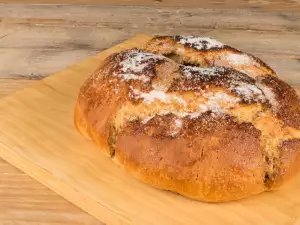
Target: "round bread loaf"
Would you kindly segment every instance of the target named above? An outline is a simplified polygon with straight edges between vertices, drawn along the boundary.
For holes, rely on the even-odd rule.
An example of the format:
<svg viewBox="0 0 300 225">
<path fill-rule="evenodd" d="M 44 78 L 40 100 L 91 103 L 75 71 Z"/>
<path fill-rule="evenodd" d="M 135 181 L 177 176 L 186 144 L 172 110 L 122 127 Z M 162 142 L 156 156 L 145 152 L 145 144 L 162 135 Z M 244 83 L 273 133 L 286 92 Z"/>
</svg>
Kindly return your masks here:
<svg viewBox="0 0 300 225">
<path fill-rule="evenodd" d="M 159 36 L 149 41 L 143 49 L 134 49 L 126 50 L 110 55 L 100 67 L 87 80 L 81 87 L 75 110 L 75 123 L 78 130 L 98 145 L 100 149 L 139 180 L 158 188 L 172 191 L 193 199 L 210 202 L 221 202 L 239 199 L 266 191 L 276 189 L 295 176 L 299 169 L 300 157 L 300 101 L 295 91 L 286 83 L 279 79 L 272 69 L 259 59 L 249 54 L 245 53 L 207 37 L 183 36 Z"/>
</svg>

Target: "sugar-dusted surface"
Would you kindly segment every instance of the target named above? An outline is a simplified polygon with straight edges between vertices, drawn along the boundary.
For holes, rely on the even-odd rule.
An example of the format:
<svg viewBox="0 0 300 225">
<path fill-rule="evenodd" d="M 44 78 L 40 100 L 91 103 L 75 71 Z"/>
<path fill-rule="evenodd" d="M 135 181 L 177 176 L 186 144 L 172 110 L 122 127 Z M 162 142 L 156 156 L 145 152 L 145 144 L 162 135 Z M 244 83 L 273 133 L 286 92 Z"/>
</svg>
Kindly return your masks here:
<svg viewBox="0 0 300 225">
<path fill-rule="evenodd" d="M 258 86 L 259 84 L 253 79 L 245 74 L 237 72 L 238 71 L 228 69 L 223 67 L 201 68 L 193 66 L 182 66 L 181 70 L 187 79 L 190 79 L 196 82 L 199 82 L 199 86 L 206 83 L 208 84 L 220 86 L 224 88 L 232 91 L 242 97 L 245 102 L 264 102 L 268 101 L 268 97 L 264 93 Z M 194 84 L 187 88 L 192 90 L 197 89 L 197 85 Z M 271 101 L 276 105 L 276 101 L 273 97 L 270 101 Z M 269 92 L 273 92 L 270 89 Z"/>
<path fill-rule="evenodd" d="M 153 64 L 161 60 L 165 59 L 163 56 L 155 54 L 139 51 L 141 50 L 127 50 L 129 51 L 125 51 L 120 62 L 120 70 L 125 73 L 143 73 L 147 68 L 148 70 L 152 63 Z"/>
<path fill-rule="evenodd" d="M 111 90 L 109 75 L 111 66 L 116 61 L 122 65 L 124 52 L 120 52 L 109 58 L 96 74 L 108 73 L 108 79 L 103 80 L 105 86 L 100 86 L 86 98 L 78 98 L 78 106 L 76 115 L 83 115 L 75 121 L 86 121 L 86 125 L 79 125 L 85 132 L 92 131 L 91 137 L 99 136 L 107 138 L 110 151 L 110 156 L 120 164 L 139 180 L 163 190 L 168 190 L 198 200 L 213 202 L 220 202 L 240 199 L 271 190 L 281 185 L 278 180 L 288 181 L 288 174 L 297 174 L 298 157 L 287 152 L 280 152 L 279 146 L 281 142 L 292 139 L 300 139 L 299 124 L 300 100 L 290 87 L 273 74 L 259 74 L 252 76 L 241 72 L 237 69 L 228 67 L 217 67 L 212 64 L 201 64 L 201 59 L 206 60 L 211 54 L 217 56 L 230 51 L 236 51 L 231 48 L 210 51 L 199 51 L 176 44 L 167 36 L 159 36 L 152 39 L 143 51 L 166 55 L 170 60 L 157 61 L 149 59 L 145 61 L 151 65 L 144 68 L 143 74 L 149 74 L 151 81 L 145 84 L 123 80 L 117 81 L 123 88 L 124 97 L 121 101 L 117 101 L 115 105 L 110 103 L 114 96 L 102 96 L 100 101 L 95 95 L 99 90 L 103 92 Z M 277 97 L 269 100 L 262 89 L 258 87 L 257 83 L 268 88 Z M 288 169 L 283 169 L 281 162 L 286 157 L 292 158 Z M 275 99 L 278 103 L 283 113 L 275 111 L 271 102 Z M 184 59 L 171 63 L 174 52 Z M 89 101 L 99 101 L 95 109 L 89 106 Z M 189 151 L 197 152 L 198 158 L 189 158 Z M 174 103 L 174 97 L 181 98 L 185 104 Z M 98 123 L 99 118 L 106 118 L 101 121 L 104 126 L 93 125 Z M 263 70 L 268 68 L 262 61 L 259 65 Z M 109 118 L 105 111 L 109 107 L 111 111 Z M 182 120 L 183 130 L 180 123 L 175 123 L 177 119 Z M 87 89 L 84 85 L 80 92 L 84 93 Z M 140 57 L 135 55 L 131 57 L 135 61 Z M 190 63 L 187 58 L 194 58 L 194 62 Z M 169 88 L 155 89 L 162 85 Z M 211 170 L 215 164 L 219 169 Z M 131 88 L 128 98 L 126 91 Z M 295 154 L 298 154 L 298 149 L 294 148 Z M 286 94 L 281 95 L 282 89 Z M 94 142 L 98 144 L 98 137 Z M 179 155 L 173 152 L 179 151 Z M 96 117 L 91 115 L 97 113 Z M 136 74 L 141 72 L 137 70 Z M 87 114 L 83 113 L 89 110 Z"/>
<path fill-rule="evenodd" d="M 174 36 L 173 38 L 180 43 L 187 46 L 195 48 L 199 50 L 202 50 L 217 49 L 221 48 L 225 45 L 213 38 L 207 37 L 188 36 Z"/>
<path fill-rule="evenodd" d="M 221 73 L 225 72 L 225 68 L 221 67 L 214 67 L 206 68 L 194 66 L 183 66 L 182 65 L 181 70 L 183 73 L 187 78 L 191 78 L 197 76 L 197 74 L 200 76 L 204 77 L 215 76 L 220 76 L 220 72 Z"/>
<path fill-rule="evenodd" d="M 183 90 L 204 90 L 208 85 L 219 86 L 229 90 L 234 94 L 236 94 L 242 98 L 244 102 L 259 102 L 263 103 L 268 102 L 272 102 L 272 104 L 276 104 L 276 100 L 273 98 L 268 101 L 268 96 L 272 97 L 272 91 L 268 89 L 268 95 L 265 95 L 263 91 L 257 86 L 257 82 L 253 79 L 245 74 L 223 67 L 217 67 L 204 68 L 196 66 L 187 66 L 181 65 L 180 68 L 184 78 L 191 80 L 191 86 L 187 85 L 183 85 L 178 91 Z M 113 75 L 121 77 L 125 81 L 136 80 L 140 80 L 143 82 L 150 82 L 155 75 L 154 71 L 159 62 L 165 61 L 169 61 L 169 59 L 161 55 L 139 50 L 126 50 L 116 55 L 113 61 L 115 63 L 114 67 L 120 67 L 113 72 Z M 154 89 L 147 93 L 140 92 L 140 90 L 132 89 L 133 94 L 138 98 L 142 98 L 144 102 L 149 104 L 157 100 L 170 103 L 173 100 L 178 101 L 186 105 L 186 101 L 175 95 L 171 97 L 164 91 L 158 90 L 153 86 Z M 238 55 L 234 58 L 243 57 L 243 55 Z M 226 102 L 226 98 L 221 100 Z M 244 64 L 248 62 L 244 60 Z M 199 107 L 204 109 L 204 106 Z M 198 37 L 192 37 L 195 39 Z"/>
<path fill-rule="evenodd" d="M 130 116 L 130 112 L 126 117 L 132 120 L 132 116 L 136 118 L 141 118 L 143 125 L 157 115 L 164 115 L 169 112 L 181 118 L 186 117 L 196 118 L 209 111 L 219 114 L 226 114 L 232 109 L 241 107 L 239 103 L 256 104 L 267 104 L 276 105 L 277 101 L 273 95 L 271 89 L 260 83 L 260 79 L 255 79 L 245 74 L 229 68 L 216 66 L 212 67 L 189 66 L 183 65 L 178 66 L 174 64 L 168 64 L 171 60 L 161 55 L 139 50 L 127 50 L 116 54 L 111 59 L 112 69 L 108 70 L 103 70 L 108 77 L 112 74 L 122 78 L 119 82 L 126 82 L 129 87 L 128 97 L 137 100 L 142 100 L 142 104 L 150 105 L 153 107 L 158 104 L 163 104 L 165 108 L 161 111 L 153 110 L 155 111 L 147 110 L 145 114 Z M 169 74 L 163 70 L 159 72 L 157 69 L 158 65 L 164 65 L 165 68 L 174 68 L 169 71 L 177 71 L 180 75 L 170 83 L 170 89 L 166 88 L 163 91 L 160 87 L 162 85 L 166 86 L 163 81 Z M 183 98 L 182 93 L 191 91 L 195 92 L 202 101 L 198 102 L 198 106 L 191 108 L 190 104 L 194 104 L 195 99 Z M 145 92 L 130 82 L 132 80 L 140 80 L 143 82 L 148 82 L 147 85 L 152 87 Z M 211 88 L 221 88 L 221 91 L 211 92 Z M 160 85 L 151 85 L 154 78 Z M 175 109 L 171 104 L 176 104 L 179 108 Z M 124 71 L 129 73 L 124 78 Z M 157 72 L 161 74 L 157 78 Z M 272 107 L 273 113 L 276 108 Z M 119 86 L 118 82 L 115 87 Z"/>
<path fill-rule="evenodd" d="M 226 56 L 226 58 L 229 62 L 230 64 L 235 65 L 244 65 L 251 64 L 255 65 L 257 64 L 253 58 L 252 58 L 248 55 L 244 54 L 230 53 Z"/>
</svg>

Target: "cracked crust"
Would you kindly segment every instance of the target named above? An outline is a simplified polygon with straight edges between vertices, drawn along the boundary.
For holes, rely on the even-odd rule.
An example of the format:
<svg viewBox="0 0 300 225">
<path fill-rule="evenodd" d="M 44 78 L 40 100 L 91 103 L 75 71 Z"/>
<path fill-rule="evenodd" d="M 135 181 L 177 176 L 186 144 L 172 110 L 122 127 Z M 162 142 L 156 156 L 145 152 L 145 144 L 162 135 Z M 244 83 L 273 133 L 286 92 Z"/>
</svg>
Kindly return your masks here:
<svg viewBox="0 0 300 225">
<path fill-rule="evenodd" d="M 252 54 L 246 53 L 225 44 L 221 43 L 214 39 L 205 37 L 185 36 L 157 36 L 147 43 L 145 50 L 148 51 L 160 54 L 177 56 L 176 59 L 181 63 L 198 65 L 202 67 L 207 67 L 222 66 L 244 72 L 250 76 L 255 77 L 265 75 L 269 75 L 276 76 L 275 72 L 267 64 L 257 57 L 253 56 Z M 194 44 L 199 37 L 200 47 Z"/>
<path fill-rule="evenodd" d="M 197 200 L 212 202 L 221 202 L 239 199 L 277 188 L 293 178 L 298 172 L 300 140 L 300 101 L 294 90 L 287 84 L 279 79 L 267 65 L 253 56 L 241 52 L 210 38 L 186 38 L 182 42 L 179 36 L 154 38 L 147 44 L 145 49 L 132 49 L 113 54 L 106 59 L 102 66 L 90 76 L 80 89 L 75 109 L 75 125 L 79 132 L 99 146 L 102 151 L 140 180 L 158 188 L 172 191 Z M 236 55 L 229 60 L 235 59 L 239 63 L 216 64 L 217 60 L 228 56 L 228 51 L 242 56 L 241 60 Z"/>
</svg>

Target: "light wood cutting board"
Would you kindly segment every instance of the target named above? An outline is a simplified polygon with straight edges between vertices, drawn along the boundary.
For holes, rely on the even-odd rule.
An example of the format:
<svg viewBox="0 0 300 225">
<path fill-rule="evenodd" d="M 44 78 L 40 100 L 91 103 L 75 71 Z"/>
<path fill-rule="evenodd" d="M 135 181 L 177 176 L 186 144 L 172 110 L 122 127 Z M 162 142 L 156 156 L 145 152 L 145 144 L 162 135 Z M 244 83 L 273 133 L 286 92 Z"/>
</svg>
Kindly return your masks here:
<svg viewBox="0 0 300 225">
<path fill-rule="evenodd" d="M 300 224 L 300 177 L 287 184 L 283 189 L 262 194 L 239 201 L 219 204 L 211 204 L 194 201 L 169 192 L 156 189 L 139 182 L 127 174 L 99 151 L 95 145 L 80 135 L 75 129 L 73 123 L 73 110 L 79 88 L 84 81 L 106 56 L 114 52 L 127 48 L 138 47 L 151 38 L 142 34 L 129 40 L 41 81 L 0 101 L 0 156 L 15 166 L 58 193 L 73 203 L 105 223 L 114 225 L 125 224 L 145 225 L 152 224 L 174 225 L 181 224 L 193 225 L 206 224 L 265 224 L 292 224 L 296 225 Z"/>
</svg>

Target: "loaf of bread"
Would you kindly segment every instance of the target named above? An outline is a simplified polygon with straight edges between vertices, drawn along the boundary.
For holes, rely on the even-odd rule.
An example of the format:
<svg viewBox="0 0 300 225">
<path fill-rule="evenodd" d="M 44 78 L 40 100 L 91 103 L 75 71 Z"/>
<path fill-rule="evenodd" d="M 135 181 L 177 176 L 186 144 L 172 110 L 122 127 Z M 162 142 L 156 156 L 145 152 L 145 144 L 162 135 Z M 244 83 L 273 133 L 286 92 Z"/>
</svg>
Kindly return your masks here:
<svg viewBox="0 0 300 225">
<path fill-rule="evenodd" d="M 300 100 L 295 91 L 286 83 L 278 78 L 274 71 L 262 61 L 254 56 L 231 47 L 211 38 L 191 36 L 159 36 L 151 39 L 143 48 L 126 50 L 110 55 L 105 61 L 86 81 L 80 89 L 75 109 L 75 124 L 80 133 L 91 140 L 114 161 L 139 180 L 160 189 L 171 191 L 193 199 L 209 202 L 222 202 L 240 199 L 278 188 L 294 177 L 300 169 Z"/>
</svg>

